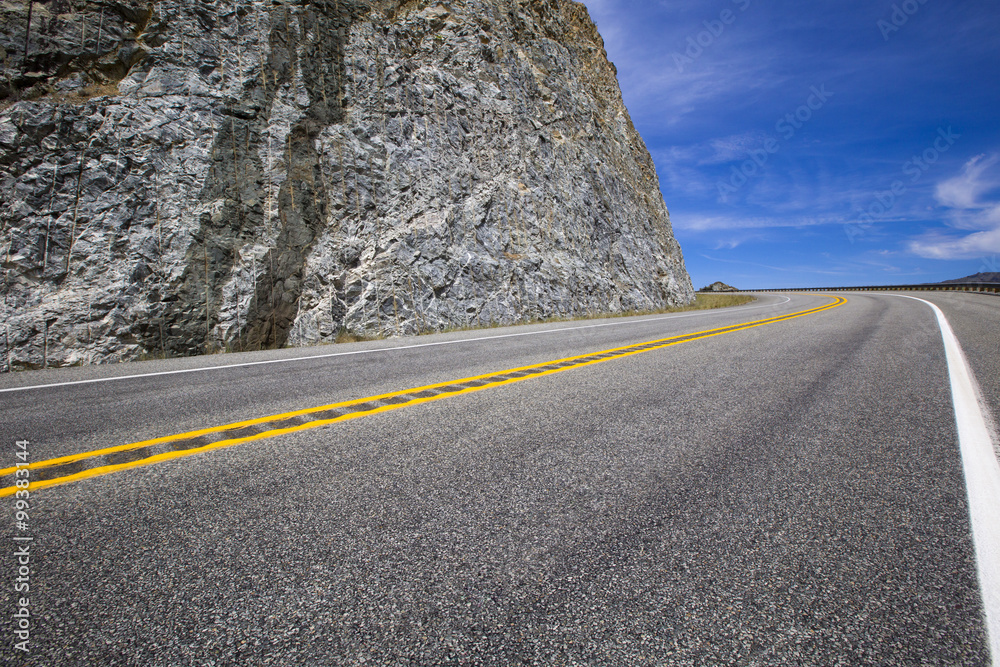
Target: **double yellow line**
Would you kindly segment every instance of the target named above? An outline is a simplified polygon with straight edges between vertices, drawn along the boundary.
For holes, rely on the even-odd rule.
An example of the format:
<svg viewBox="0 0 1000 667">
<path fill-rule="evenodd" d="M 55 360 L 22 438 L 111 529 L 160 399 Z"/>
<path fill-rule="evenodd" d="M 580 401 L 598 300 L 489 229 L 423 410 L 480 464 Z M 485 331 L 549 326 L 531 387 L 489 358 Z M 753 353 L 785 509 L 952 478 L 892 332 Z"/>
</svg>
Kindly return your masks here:
<svg viewBox="0 0 1000 667">
<path fill-rule="evenodd" d="M 548 375 L 683 343 L 797 318 L 829 310 L 847 302 L 843 297 L 832 297 L 834 301 L 819 307 L 765 319 L 682 335 L 466 378 L 244 421 L 35 462 L 25 467 L 30 471 L 28 489 L 32 491 L 223 448 L 389 411 Z M 14 484 L 17 467 L 0 469 L 0 481 L 8 478 L 11 485 L 0 489 L 0 497 L 13 495 L 18 489 Z"/>
</svg>

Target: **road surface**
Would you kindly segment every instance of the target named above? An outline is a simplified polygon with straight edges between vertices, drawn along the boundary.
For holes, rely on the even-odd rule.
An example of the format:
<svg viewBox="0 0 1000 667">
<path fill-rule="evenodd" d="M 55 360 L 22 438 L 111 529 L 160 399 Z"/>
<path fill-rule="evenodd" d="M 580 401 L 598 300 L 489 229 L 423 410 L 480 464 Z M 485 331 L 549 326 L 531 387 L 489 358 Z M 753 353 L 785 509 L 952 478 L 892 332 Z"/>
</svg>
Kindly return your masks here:
<svg viewBox="0 0 1000 667">
<path fill-rule="evenodd" d="M 532 326 L 313 348 L 0 375 L 0 467 L 16 467 L 19 441 L 28 461 L 65 461 L 31 470 L 30 507 L 21 527 L 15 521 L 15 495 L 0 498 L 8 519 L 1 578 L 10 620 L 20 608 L 17 550 L 28 544 L 28 644 L 17 650 L 18 618 L 5 627 L 0 662 L 15 665 L 234 665 L 623 664 L 984 665 L 990 656 L 946 357 L 937 323 L 929 306 L 897 295 L 764 294 L 753 304 L 720 311 Z M 927 296 L 948 316 L 993 413 L 1000 414 L 1000 297 L 938 293 Z"/>
</svg>

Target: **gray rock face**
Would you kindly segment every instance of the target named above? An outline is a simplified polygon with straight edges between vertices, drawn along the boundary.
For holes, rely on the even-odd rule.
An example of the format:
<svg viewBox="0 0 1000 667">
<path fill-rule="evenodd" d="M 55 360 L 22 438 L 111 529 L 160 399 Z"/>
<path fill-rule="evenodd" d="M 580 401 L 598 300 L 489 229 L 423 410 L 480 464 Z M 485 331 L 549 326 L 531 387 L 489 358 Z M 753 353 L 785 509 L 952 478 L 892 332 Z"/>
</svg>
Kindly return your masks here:
<svg viewBox="0 0 1000 667">
<path fill-rule="evenodd" d="M 2 5 L 0 115 L 0 230 L 4 331 L 0 331 L 0 366 L 3 370 L 333 341 L 339 333 L 405 335 L 455 326 L 515 323 L 557 315 L 652 309 L 691 301 L 694 295 L 648 153 L 629 118 L 600 37 L 582 5 L 570 1 L 464 0 L 446 3 L 365 1 L 208 3 L 162 0 L 155 3 L 52 1 Z"/>
</svg>

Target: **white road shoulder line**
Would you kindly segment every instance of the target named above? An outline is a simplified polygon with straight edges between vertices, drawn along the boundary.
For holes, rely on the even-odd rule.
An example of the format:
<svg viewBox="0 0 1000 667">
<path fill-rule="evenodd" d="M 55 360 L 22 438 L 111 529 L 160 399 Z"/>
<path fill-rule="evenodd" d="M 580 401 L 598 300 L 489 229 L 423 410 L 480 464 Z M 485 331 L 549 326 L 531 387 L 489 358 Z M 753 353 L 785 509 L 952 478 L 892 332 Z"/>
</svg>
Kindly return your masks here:
<svg viewBox="0 0 1000 667">
<path fill-rule="evenodd" d="M 957 338 L 940 308 L 929 301 L 904 295 L 895 295 L 923 302 L 933 309 L 941 331 L 945 349 L 969 503 L 969 509 L 992 663 L 1000 667 L 1000 465 L 995 454 L 988 417 L 980 403 L 978 386 Z"/>
<path fill-rule="evenodd" d="M 363 355 L 489 340 L 526 336 L 550 334 L 562 332 L 643 323 L 702 315 L 711 315 L 732 312 L 725 308 L 717 310 L 707 310 L 688 313 L 675 314 L 637 320 L 627 320 L 597 324 L 564 327 L 528 332 L 521 332 L 408 345 L 293 357 L 284 359 L 275 359 L 164 371 L 72 381 L 47 383 L 0 389 L 0 394 L 41 389 L 110 382 L 236 368 L 325 359 L 344 356 Z M 790 297 L 783 297 L 784 301 L 776 303 L 745 307 L 740 307 L 741 311 L 782 305 L 790 301 Z"/>
</svg>

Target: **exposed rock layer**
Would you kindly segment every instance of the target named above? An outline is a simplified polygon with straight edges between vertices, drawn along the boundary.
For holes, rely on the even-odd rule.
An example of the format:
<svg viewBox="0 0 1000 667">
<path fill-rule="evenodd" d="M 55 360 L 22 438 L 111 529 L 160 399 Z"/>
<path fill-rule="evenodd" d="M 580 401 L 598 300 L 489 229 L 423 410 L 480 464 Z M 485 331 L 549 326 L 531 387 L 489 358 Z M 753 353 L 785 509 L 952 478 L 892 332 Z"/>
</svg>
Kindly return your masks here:
<svg viewBox="0 0 1000 667">
<path fill-rule="evenodd" d="M 9 99 L 0 116 L 0 247 L 6 330 L 0 333 L 0 368 L 7 369 L 332 341 L 340 331 L 389 335 L 573 314 L 650 309 L 690 301 L 693 292 L 647 150 L 629 118 L 601 39 L 582 5 L 569 1 L 467 0 L 447 3 L 350 1 L 306 2 L 93 2 L 2 3 L 0 94 Z"/>
</svg>

